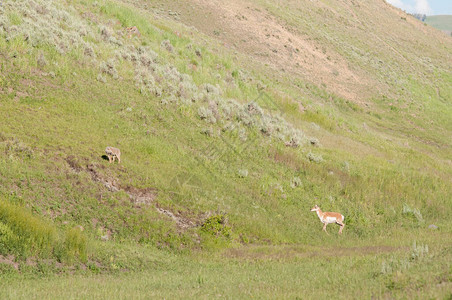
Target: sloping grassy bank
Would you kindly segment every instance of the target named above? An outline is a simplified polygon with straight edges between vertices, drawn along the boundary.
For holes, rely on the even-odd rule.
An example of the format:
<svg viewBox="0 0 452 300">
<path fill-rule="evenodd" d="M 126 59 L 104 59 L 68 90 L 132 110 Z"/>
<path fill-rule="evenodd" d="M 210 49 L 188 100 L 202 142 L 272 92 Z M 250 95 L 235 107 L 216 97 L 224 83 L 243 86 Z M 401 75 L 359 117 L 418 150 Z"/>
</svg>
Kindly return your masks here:
<svg viewBox="0 0 452 300">
<path fill-rule="evenodd" d="M 318 287 L 352 296 L 362 277 L 371 281 L 361 297 L 417 295 L 445 296 L 450 285 L 450 244 L 440 242 L 451 236 L 450 142 L 445 139 L 450 133 L 449 107 L 446 75 L 442 76 L 439 97 L 433 88 L 424 94 L 414 81 L 406 87 L 415 96 L 412 107 L 389 105 L 391 100 L 383 96 L 375 98 L 376 107 L 365 108 L 330 93 L 326 88 L 297 80 L 308 110 L 301 111 L 295 97 L 299 91 L 284 79 L 275 81 L 245 64 L 239 65 L 230 51 L 215 49 L 218 45 L 200 33 L 169 20 L 156 18 L 128 4 L 114 1 L 73 1 L 66 6 L 54 1 L 19 3 L 8 1 L 1 8 L 0 155 L 0 254 L 8 258 L 5 296 L 27 297 L 32 288 L 43 283 L 53 291 L 46 297 L 66 297 L 83 288 L 88 295 L 119 296 L 128 294 L 162 296 L 170 290 L 174 297 L 206 295 L 213 291 L 234 297 L 267 296 L 275 289 L 277 297 L 300 297 L 307 290 L 311 296 Z M 328 226 L 331 236 L 323 235 L 318 217 L 308 210 L 315 204 L 328 211 L 338 211 L 347 217 L 343 236 L 337 237 L 335 225 Z M 106 145 L 121 148 L 122 164 L 109 164 L 103 156 Z M 419 104 L 428 113 L 416 119 L 408 116 Z M 137 26 L 141 34 L 129 36 L 126 27 Z M 103 287 L 98 292 L 86 286 L 93 280 Z M 429 127 L 433 112 L 439 113 Z M 55 273 L 66 274 L 55 281 Z M 221 280 L 223 272 L 233 275 Z"/>
</svg>

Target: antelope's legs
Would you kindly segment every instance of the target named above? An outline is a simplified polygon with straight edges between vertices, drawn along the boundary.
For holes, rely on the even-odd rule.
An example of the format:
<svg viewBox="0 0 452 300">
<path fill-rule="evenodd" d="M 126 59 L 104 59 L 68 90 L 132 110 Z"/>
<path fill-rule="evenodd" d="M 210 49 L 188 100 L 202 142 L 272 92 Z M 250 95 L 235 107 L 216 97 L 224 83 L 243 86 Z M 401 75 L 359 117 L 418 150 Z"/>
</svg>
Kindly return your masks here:
<svg viewBox="0 0 452 300">
<path fill-rule="evenodd" d="M 341 222 L 339 223 L 340 222 L 336 223 L 340 225 L 339 234 L 343 234 L 342 233 L 343 228 L 344 230 L 345 224 Z"/>
</svg>

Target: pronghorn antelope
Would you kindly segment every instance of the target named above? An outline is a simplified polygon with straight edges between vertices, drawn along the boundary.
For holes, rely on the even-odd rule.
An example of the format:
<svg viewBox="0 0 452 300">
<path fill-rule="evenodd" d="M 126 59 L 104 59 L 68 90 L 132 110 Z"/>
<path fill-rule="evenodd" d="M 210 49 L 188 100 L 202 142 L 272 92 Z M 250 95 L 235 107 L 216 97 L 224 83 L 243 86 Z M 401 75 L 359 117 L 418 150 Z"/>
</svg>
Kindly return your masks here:
<svg viewBox="0 0 452 300">
<path fill-rule="evenodd" d="M 319 218 L 324 225 L 323 228 L 323 232 L 324 230 L 327 234 L 326 227 L 327 225 L 331 223 L 335 223 L 339 225 L 340 225 L 339 234 L 341 234 L 343 229 L 345 226 L 344 221 L 344 217 L 342 214 L 335 212 L 322 212 L 319 206 L 315 205 L 311 210 L 317 212 L 317 214 Z"/>
<path fill-rule="evenodd" d="M 120 163 L 120 156 L 121 154 L 119 149 L 117 148 L 112 147 L 108 146 L 105 150 L 106 153 L 108 157 L 110 163 L 113 162 L 114 162 L 115 158 L 119 161 L 117 162 Z"/>
</svg>

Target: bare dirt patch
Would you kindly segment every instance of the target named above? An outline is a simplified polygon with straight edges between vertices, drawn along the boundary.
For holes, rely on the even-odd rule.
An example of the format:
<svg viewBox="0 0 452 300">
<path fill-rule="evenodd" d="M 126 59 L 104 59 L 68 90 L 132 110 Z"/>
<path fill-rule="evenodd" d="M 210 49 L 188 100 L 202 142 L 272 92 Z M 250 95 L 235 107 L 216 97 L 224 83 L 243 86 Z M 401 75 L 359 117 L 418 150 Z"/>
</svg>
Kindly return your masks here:
<svg viewBox="0 0 452 300">
<path fill-rule="evenodd" d="M 83 169 L 80 165 L 76 160 L 75 156 L 71 155 L 66 158 L 66 162 L 67 162 L 71 169 L 77 173 L 81 172 Z"/>
<path fill-rule="evenodd" d="M 179 212 L 173 212 L 167 208 L 163 208 L 155 201 L 157 197 L 157 190 L 153 188 L 139 188 L 131 186 L 123 186 L 118 179 L 111 175 L 105 176 L 98 171 L 98 166 L 93 164 L 89 164 L 83 167 L 77 162 L 73 156 L 68 156 L 66 161 L 74 172 L 80 172 L 85 171 L 89 173 L 93 181 L 99 182 L 106 187 L 108 191 L 115 193 L 115 192 L 124 191 L 129 197 L 134 207 L 138 208 L 142 208 L 154 206 L 155 208 L 160 214 L 165 215 L 173 220 L 180 229 L 184 230 L 198 226 L 194 221 Z"/>
<path fill-rule="evenodd" d="M 189 219 L 184 217 L 179 213 L 175 214 L 169 210 L 167 209 L 162 208 L 157 205 L 156 210 L 160 213 L 166 215 L 172 219 L 176 223 L 179 228 L 184 229 L 192 228 L 197 226 L 194 222 Z"/>
<path fill-rule="evenodd" d="M 102 183 L 110 192 L 114 192 L 125 191 L 129 196 L 134 206 L 138 208 L 145 206 L 150 206 L 154 201 L 157 196 L 157 190 L 150 188 L 146 188 L 142 189 L 130 186 L 122 186 L 118 180 L 112 176 L 104 176 L 97 172 L 96 168 L 93 164 L 87 165 L 86 170 L 90 173 L 93 180 Z"/>
<path fill-rule="evenodd" d="M 127 186 L 122 189 L 129 195 L 129 196 L 136 208 L 137 207 L 148 206 L 152 204 L 157 196 L 157 192 L 156 190 L 151 188 L 141 189 L 133 187 Z"/>
<path fill-rule="evenodd" d="M 0 256 L 0 264 L 7 264 L 13 266 L 17 271 L 19 268 L 19 263 L 15 262 L 15 257 L 12 255 L 5 256 L 1 255 Z"/>
<path fill-rule="evenodd" d="M 192 0 L 187 3 L 160 0 L 161 8 L 159 15 L 168 10 L 177 12 L 177 20 L 189 26 L 193 26 L 201 32 L 218 40 L 227 48 L 231 48 L 268 66 L 277 72 L 286 72 L 294 74 L 301 78 L 318 86 L 324 84 L 331 91 L 345 98 L 356 102 L 369 92 L 369 86 L 376 84 L 371 79 L 350 66 L 347 60 L 332 48 L 327 49 L 324 45 L 298 30 L 252 1 L 242 0 L 221 1 L 217 0 Z M 314 7 L 323 5 L 316 3 L 310 3 Z M 164 14 L 168 18 L 172 18 L 172 16 Z"/>
<path fill-rule="evenodd" d="M 116 192 L 120 191 L 120 188 L 118 180 L 110 176 L 106 177 L 102 176 L 97 170 L 96 166 L 92 164 L 86 166 L 86 172 L 87 170 L 90 174 L 93 180 L 101 183 L 111 192 Z"/>
</svg>

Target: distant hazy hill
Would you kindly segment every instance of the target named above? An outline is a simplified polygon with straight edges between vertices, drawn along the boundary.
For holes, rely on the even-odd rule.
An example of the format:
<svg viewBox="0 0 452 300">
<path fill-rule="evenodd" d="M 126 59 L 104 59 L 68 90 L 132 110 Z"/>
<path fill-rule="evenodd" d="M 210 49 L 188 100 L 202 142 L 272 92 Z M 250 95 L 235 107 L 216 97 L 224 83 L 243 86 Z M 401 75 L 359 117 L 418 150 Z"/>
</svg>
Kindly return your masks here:
<svg viewBox="0 0 452 300">
<path fill-rule="evenodd" d="M 439 15 L 435 16 L 428 16 L 425 20 L 425 22 L 433 27 L 434 27 L 441 30 L 446 31 L 452 32 L 452 15 Z"/>
</svg>

